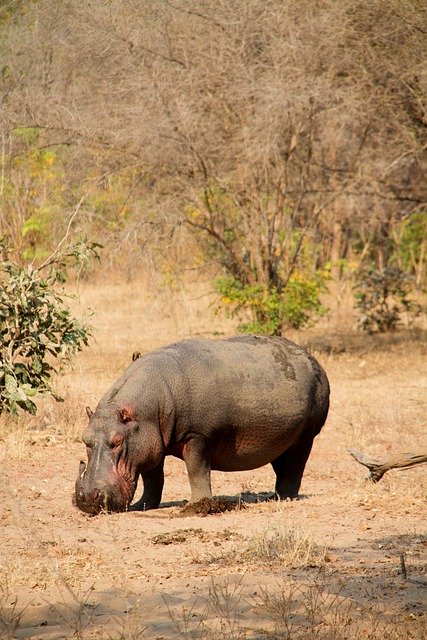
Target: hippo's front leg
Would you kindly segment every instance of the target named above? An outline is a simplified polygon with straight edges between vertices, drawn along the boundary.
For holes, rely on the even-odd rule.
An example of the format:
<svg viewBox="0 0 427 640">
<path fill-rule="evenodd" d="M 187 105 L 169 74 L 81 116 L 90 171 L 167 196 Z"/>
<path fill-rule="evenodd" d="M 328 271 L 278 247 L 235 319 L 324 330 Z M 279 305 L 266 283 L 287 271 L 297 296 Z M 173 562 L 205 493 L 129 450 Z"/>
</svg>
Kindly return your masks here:
<svg viewBox="0 0 427 640">
<path fill-rule="evenodd" d="M 191 437 L 184 446 L 182 455 L 186 465 L 191 489 L 191 502 L 193 503 L 205 498 L 212 498 L 211 482 L 210 455 L 210 447 L 206 438 L 198 434 Z"/>
<path fill-rule="evenodd" d="M 143 494 L 140 499 L 129 508 L 130 511 L 139 510 L 144 510 L 154 509 L 158 507 L 161 501 L 162 494 L 164 483 L 164 459 L 163 461 L 156 467 L 148 472 L 141 473 L 141 479 L 142 477 L 144 487 Z"/>
</svg>

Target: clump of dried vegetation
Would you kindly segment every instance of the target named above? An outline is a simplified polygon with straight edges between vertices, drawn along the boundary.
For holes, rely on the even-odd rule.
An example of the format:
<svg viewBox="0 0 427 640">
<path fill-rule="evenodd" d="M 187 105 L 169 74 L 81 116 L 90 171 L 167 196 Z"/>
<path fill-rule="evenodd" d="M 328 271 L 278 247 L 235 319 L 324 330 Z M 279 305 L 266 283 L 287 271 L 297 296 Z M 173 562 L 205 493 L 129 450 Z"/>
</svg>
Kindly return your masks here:
<svg viewBox="0 0 427 640">
<path fill-rule="evenodd" d="M 243 564 L 247 566 L 257 566 L 290 568 L 301 567 L 316 567 L 324 564 L 327 560 L 326 548 L 316 543 L 311 536 L 306 534 L 297 528 L 281 528 L 268 528 L 251 536 L 240 542 L 238 546 L 220 555 L 206 557 L 201 555 L 196 562 L 204 562 L 228 564 Z"/>
<path fill-rule="evenodd" d="M 16 632 L 19 628 L 21 619 L 24 612 L 19 606 L 17 598 L 13 593 L 9 584 L 9 580 L 8 576 L 3 576 L 3 580 L 0 584 L 0 640 L 8 640 L 14 637 Z"/>
<path fill-rule="evenodd" d="M 313 567 L 321 565 L 325 562 L 326 552 L 326 548 L 316 543 L 311 536 L 306 534 L 301 530 L 297 528 L 286 528 L 280 529 L 277 528 L 273 529 L 267 529 L 249 540 L 246 549 L 243 549 L 241 558 L 245 561 L 266 564 L 278 564 L 289 567 Z"/>
<path fill-rule="evenodd" d="M 273 638 L 291 640 L 307 639 L 342 640 L 350 638 L 357 640 L 368 638 L 380 640 L 386 637 L 395 640 L 423 637 L 426 630 L 425 620 L 421 618 L 411 625 L 411 618 L 391 621 L 381 610 L 381 605 L 376 604 L 371 594 L 370 603 L 360 609 L 352 600 L 342 595 L 339 588 L 334 591 L 325 583 L 324 578 L 320 577 L 303 586 L 291 580 L 280 586 L 277 592 L 262 591 L 256 599 L 256 612 L 264 619 L 270 620 L 273 624 Z"/>
</svg>

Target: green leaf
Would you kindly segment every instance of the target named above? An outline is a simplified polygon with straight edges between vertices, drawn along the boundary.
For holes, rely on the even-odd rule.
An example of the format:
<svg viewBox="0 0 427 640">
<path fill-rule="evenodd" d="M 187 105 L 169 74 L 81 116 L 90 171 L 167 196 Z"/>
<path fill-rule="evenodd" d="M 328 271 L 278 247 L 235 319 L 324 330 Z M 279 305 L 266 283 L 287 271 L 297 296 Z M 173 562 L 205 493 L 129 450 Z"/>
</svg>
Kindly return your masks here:
<svg viewBox="0 0 427 640">
<path fill-rule="evenodd" d="M 32 385 L 27 384 L 23 384 L 22 387 L 23 391 L 25 392 L 26 396 L 32 397 L 36 395 L 38 390 L 30 386 Z"/>
<path fill-rule="evenodd" d="M 17 382 L 15 378 L 9 374 L 8 373 L 5 377 L 5 389 L 7 393 L 11 396 L 12 396 L 17 393 L 18 386 Z"/>
</svg>

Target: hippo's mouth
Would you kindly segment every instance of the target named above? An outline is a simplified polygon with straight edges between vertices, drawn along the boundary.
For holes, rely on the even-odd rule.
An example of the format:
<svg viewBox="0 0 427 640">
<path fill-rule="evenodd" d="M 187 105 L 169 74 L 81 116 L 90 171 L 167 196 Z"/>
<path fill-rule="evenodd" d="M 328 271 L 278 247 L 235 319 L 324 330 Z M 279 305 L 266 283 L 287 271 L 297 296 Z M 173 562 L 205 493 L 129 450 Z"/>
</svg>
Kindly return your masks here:
<svg viewBox="0 0 427 640">
<path fill-rule="evenodd" d="M 113 500 L 111 496 L 105 495 L 101 501 L 86 500 L 77 489 L 73 497 L 73 503 L 82 511 L 90 515 L 98 515 L 102 513 L 122 512 L 127 511 L 131 501 L 125 501 L 127 502 Z"/>
<path fill-rule="evenodd" d="M 137 485 L 136 479 L 128 478 L 124 478 L 115 471 L 110 479 L 106 482 L 89 483 L 85 477 L 86 465 L 82 460 L 79 467 L 79 474 L 76 482 L 73 503 L 82 511 L 91 515 L 97 515 L 101 513 L 122 512 L 127 511 L 132 501 Z"/>
</svg>

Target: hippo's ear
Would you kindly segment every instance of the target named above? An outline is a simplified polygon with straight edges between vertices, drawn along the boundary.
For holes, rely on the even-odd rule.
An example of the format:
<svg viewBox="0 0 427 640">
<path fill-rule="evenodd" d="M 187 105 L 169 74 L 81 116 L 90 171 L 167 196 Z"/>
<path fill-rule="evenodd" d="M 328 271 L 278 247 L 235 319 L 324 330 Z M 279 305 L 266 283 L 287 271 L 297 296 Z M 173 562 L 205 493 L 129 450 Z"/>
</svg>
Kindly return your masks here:
<svg viewBox="0 0 427 640">
<path fill-rule="evenodd" d="M 119 418 L 122 423 L 125 424 L 129 422 L 137 420 L 136 419 L 136 418 L 134 410 L 128 407 L 122 407 L 119 411 Z"/>
<path fill-rule="evenodd" d="M 89 406 L 86 406 L 86 412 L 89 419 L 90 420 L 93 415 L 94 412 L 91 410 Z"/>
</svg>

